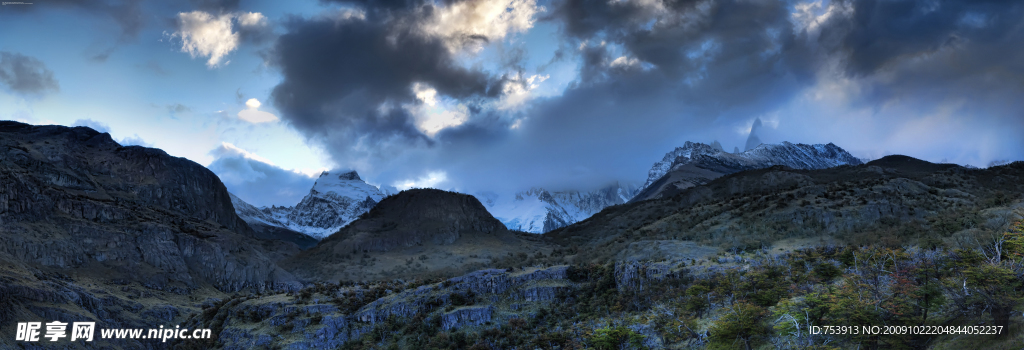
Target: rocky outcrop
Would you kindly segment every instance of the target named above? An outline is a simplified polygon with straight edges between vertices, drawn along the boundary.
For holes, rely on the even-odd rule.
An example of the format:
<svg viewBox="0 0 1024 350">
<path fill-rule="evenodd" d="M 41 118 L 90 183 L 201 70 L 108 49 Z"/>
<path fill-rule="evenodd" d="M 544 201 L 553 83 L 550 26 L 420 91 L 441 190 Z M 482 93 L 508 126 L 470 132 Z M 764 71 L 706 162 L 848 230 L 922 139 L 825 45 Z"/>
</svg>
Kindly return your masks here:
<svg viewBox="0 0 1024 350">
<path fill-rule="evenodd" d="M 619 291 L 641 290 L 651 281 L 658 281 L 662 280 L 669 274 L 673 266 L 666 262 L 632 261 L 616 262 L 614 273 L 617 287 Z"/>
<path fill-rule="evenodd" d="M 226 315 L 218 341 L 226 349 L 249 349 L 252 345 L 296 349 L 340 348 L 386 322 L 422 317 L 435 318 L 439 330 L 452 331 L 528 316 L 528 306 L 544 306 L 554 301 L 558 292 L 571 290 L 571 283 L 566 280 L 567 265 L 545 268 L 533 268 L 515 272 L 498 269 L 481 270 L 437 283 L 423 285 L 384 295 L 353 311 L 347 312 L 330 301 L 373 294 L 359 287 L 330 289 L 326 288 L 305 298 L 281 294 L 259 298 L 242 298 L 236 302 L 228 302 L 220 310 L 210 309 L 208 313 Z M 192 328 L 209 327 L 215 320 L 188 324 Z M 271 332 L 282 336 L 265 336 Z"/>
<path fill-rule="evenodd" d="M 292 282 L 290 275 L 276 266 L 252 240 L 253 231 L 236 215 L 225 187 L 213 173 L 192 161 L 170 156 L 160 150 L 134 146 L 122 147 L 105 134 L 85 127 L 35 126 L 13 122 L 0 122 L 0 250 L 15 259 L 45 268 L 70 269 L 89 267 L 91 274 L 103 271 L 109 278 L 134 281 L 159 288 L 194 288 L 205 281 L 229 292 L 249 287 L 270 288 Z"/>
<path fill-rule="evenodd" d="M 494 311 L 494 307 L 489 306 L 474 306 L 458 308 L 441 316 L 442 329 L 447 330 L 468 326 L 480 325 L 491 321 Z"/>
</svg>

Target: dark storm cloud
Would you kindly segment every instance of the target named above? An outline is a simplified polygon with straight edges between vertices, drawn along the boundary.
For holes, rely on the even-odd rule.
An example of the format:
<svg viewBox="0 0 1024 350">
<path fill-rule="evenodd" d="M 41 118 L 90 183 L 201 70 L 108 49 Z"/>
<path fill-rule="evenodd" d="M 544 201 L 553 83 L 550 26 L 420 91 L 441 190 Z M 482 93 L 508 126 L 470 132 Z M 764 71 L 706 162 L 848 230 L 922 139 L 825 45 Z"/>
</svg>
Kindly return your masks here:
<svg viewBox="0 0 1024 350">
<path fill-rule="evenodd" d="M 636 2 L 564 1 L 555 3 L 550 20 L 561 24 L 565 40 L 580 64 L 578 79 L 561 96 L 536 101 L 527 113 L 529 117 L 498 161 L 487 163 L 499 170 L 491 174 L 468 168 L 474 175 L 461 180 L 499 176 L 502 172 L 518 171 L 530 175 L 511 180 L 521 187 L 533 185 L 568 188 L 593 188 L 617 180 L 638 181 L 650 166 L 666 152 L 688 140 L 710 142 L 732 133 L 732 123 L 750 120 L 755 116 L 778 107 L 809 84 L 815 67 L 805 63 L 803 55 L 809 50 L 794 31 L 786 4 L 778 2 L 719 1 L 700 7 L 691 2 L 673 2 L 656 9 Z M 744 140 L 736 135 L 725 142 L 742 145 Z"/>
<path fill-rule="evenodd" d="M 1021 105 L 1010 95 L 1020 95 L 1024 78 L 1024 29 L 1019 20 L 1024 17 L 1024 3 L 1000 1 L 941 1 L 925 2 L 903 1 L 841 1 L 842 5 L 853 12 L 848 16 L 835 16 L 823 24 L 819 41 L 828 54 L 842 59 L 845 75 L 868 79 L 883 75 L 885 80 L 873 79 L 874 84 L 862 97 L 864 103 L 873 103 L 915 95 L 934 101 L 950 97 L 973 95 L 985 100 L 989 107 L 1010 107 L 1021 113 Z"/>
<path fill-rule="evenodd" d="M 911 1 L 841 1 L 836 3 L 847 15 L 833 16 L 822 24 L 817 42 L 827 58 L 839 63 L 840 71 L 835 73 L 856 83 L 858 88 L 847 93 L 854 107 L 873 109 L 886 130 L 914 130 L 904 125 L 928 119 L 932 115 L 951 114 L 950 120 L 931 124 L 962 123 L 962 127 L 918 137 L 920 143 L 932 145 L 920 155 L 935 161 L 949 156 L 960 162 L 970 161 L 981 167 L 994 158 L 1024 159 L 1024 140 L 1017 136 L 1024 131 L 1024 105 L 1019 98 L 1024 92 L 1024 27 L 1019 24 L 1024 15 L 1024 3 L 1012 1 L 945 1 L 925 2 Z M 968 140 L 985 140 L 988 149 L 965 145 Z M 885 112 L 895 107 L 902 107 L 903 113 Z"/>
<path fill-rule="evenodd" d="M 725 149 L 735 149 L 753 135 L 765 142 L 806 142 L 817 130 L 799 122 L 827 124 L 832 115 L 803 115 L 789 105 L 811 92 L 847 94 L 844 104 L 826 106 L 836 116 L 865 108 L 877 110 L 874 130 L 864 140 L 889 132 L 909 120 L 928 119 L 936 107 L 954 99 L 964 99 L 951 118 L 979 118 L 978 130 L 1024 130 L 1024 109 L 1018 98 L 1024 91 L 1024 26 L 1018 25 L 1024 5 L 1015 2 L 917 1 L 832 1 L 832 14 L 811 26 L 796 20 L 792 1 L 661 1 L 552 1 L 544 20 L 559 26 L 561 37 L 556 57 L 542 68 L 548 71 L 554 62 L 578 61 L 577 78 L 558 96 L 534 99 L 523 111 L 497 111 L 488 106 L 504 85 L 523 77 L 526 48 L 499 49 L 498 66 L 518 72 L 518 76 L 498 77 L 456 64 L 440 39 L 427 37 L 415 31 L 417 21 L 435 9 L 418 1 L 342 1 L 364 11 L 365 19 L 334 16 L 292 20 L 285 35 L 278 38 L 270 62 L 280 69 L 285 79 L 273 92 L 273 102 L 285 119 L 309 137 L 320 139 L 339 164 L 361 153 L 383 182 L 439 169 L 447 171 L 451 186 L 468 191 L 504 186 L 511 190 L 534 186 L 592 188 L 616 180 L 641 180 L 651 164 L 683 141 L 722 142 Z M 443 95 L 468 105 L 472 116 L 466 123 L 428 138 L 416 129 L 408 112 L 399 106 L 417 101 L 410 87 L 416 82 L 427 83 Z M 781 110 L 788 112 L 765 120 L 755 135 L 735 132 L 739 127 Z M 1023 158 L 1021 141 L 998 141 L 1001 149 L 1016 149 L 1014 157 Z M 895 114 L 883 111 L 882 106 L 897 107 L 917 113 Z M 843 147 L 873 147 L 868 141 Z M 510 122 L 521 116 L 520 123 L 510 132 Z M 857 139 L 847 134 L 823 137 Z M 922 137 L 947 138 L 948 134 Z"/>
<path fill-rule="evenodd" d="M 852 16 L 838 16 L 831 19 L 822 30 L 822 44 L 830 49 L 840 51 L 847 56 L 846 66 L 848 74 L 855 75 L 870 74 L 905 60 L 919 57 L 945 49 L 960 50 L 998 45 L 1020 43 L 1021 35 L 1020 21 L 1024 3 L 1009 1 L 848 1 L 839 0 L 839 4 L 852 10 Z M 959 67 L 949 67 L 956 71 L 971 72 L 978 67 L 966 64 Z M 986 56 L 984 66 L 990 66 L 1001 58 Z M 1011 51 L 1021 51 L 1020 44 L 1015 47 L 999 47 Z"/>
<path fill-rule="evenodd" d="M 9 6 L 4 8 L 13 8 L 17 11 L 36 11 L 57 8 L 77 9 L 104 19 L 116 22 L 122 30 L 121 41 L 135 38 L 144 25 L 144 16 L 140 6 L 142 1 L 128 0 L 98 0 L 94 1 L 80 0 L 50 0 L 35 2 L 29 6 Z M 106 59 L 100 54 L 91 58 L 101 60 Z"/>
<path fill-rule="evenodd" d="M 214 13 L 225 13 L 232 12 L 238 9 L 240 1 L 238 0 L 190 0 L 190 3 L 198 10 Z"/>
<path fill-rule="evenodd" d="M 419 19 L 407 16 L 404 20 L 369 17 L 364 19 L 340 13 L 334 15 L 309 19 L 295 18 L 286 24 L 287 33 L 279 37 L 271 52 L 270 63 L 282 72 L 284 80 L 272 90 L 272 99 L 275 106 L 291 124 L 308 136 L 325 139 L 340 150 L 344 150 L 361 141 L 370 143 L 389 142 L 419 144 L 431 142 L 414 126 L 412 118 L 401 105 L 417 102 L 412 90 L 413 83 L 423 83 L 437 90 L 439 95 L 464 100 L 496 96 L 500 92 L 498 80 L 481 71 L 458 66 L 442 40 L 420 34 L 410 22 Z"/>
<path fill-rule="evenodd" d="M 17 53 L 6 52 L 0 51 L 0 84 L 10 90 L 19 94 L 36 95 L 41 95 L 59 90 L 59 85 L 52 72 L 38 59 Z"/>
</svg>

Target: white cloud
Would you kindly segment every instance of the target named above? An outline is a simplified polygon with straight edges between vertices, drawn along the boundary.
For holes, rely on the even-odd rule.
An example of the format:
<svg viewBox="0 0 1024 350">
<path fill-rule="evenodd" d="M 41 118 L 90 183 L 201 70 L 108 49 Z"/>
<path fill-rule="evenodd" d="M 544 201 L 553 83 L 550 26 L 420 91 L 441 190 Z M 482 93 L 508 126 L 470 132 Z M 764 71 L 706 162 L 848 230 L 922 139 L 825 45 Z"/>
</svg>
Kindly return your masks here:
<svg viewBox="0 0 1024 350">
<path fill-rule="evenodd" d="M 238 112 L 238 117 L 243 120 L 254 124 L 278 121 L 280 119 L 275 115 L 268 112 L 257 110 L 262 104 L 256 99 L 251 97 L 246 103 L 247 109 Z"/>
<path fill-rule="evenodd" d="M 636 58 L 631 58 L 624 56 L 620 56 L 611 62 L 610 65 L 612 67 L 623 67 L 625 68 L 638 66 L 642 63 Z"/>
<path fill-rule="evenodd" d="M 801 3 L 797 3 L 794 7 L 794 12 L 791 13 L 791 20 L 797 30 L 806 30 L 811 36 L 816 38 L 820 30 L 821 25 L 835 15 L 846 16 L 852 14 L 852 8 L 843 4 L 835 2 L 830 2 L 827 8 L 823 7 L 821 0 L 811 1 Z"/>
<path fill-rule="evenodd" d="M 543 6 L 538 6 L 535 0 L 489 0 L 485 1 L 468 1 L 456 3 L 442 8 L 434 8 L 434 17 L 423 26 L 423 30 L 446 39 L 450 50 L 455 51 L 466 49 L 470 51 L 479 51 L 482 47 L 482 42 L 473 38 L 481 36 L 491 40 L 499 40 L 510 34 L 524 32 L 532 28 L 536 14 L 545 10 Z"/>
<path fill-rule="evenodd" d="M 469 119 L 469 111 L 466 105 L 459 103 L 455 103 L 450 99 L 438 99 L 436 89 L 426 84 L 420 83 L 415 83 L 412 87 L 413 93 L 422 104 L 416 105 L 404 106 L 413 115 L 416 126 L 421 132 L 431 137 L 441 130 L 447 128 L 461 125 Z"/>
<path fill-rule="evenodd" d="M 207 66 L 211 68 L 230 63 L 230 61 L 223 61 L 228 54 L 237 49 L 240 39 L 239 33 L 233 30 L 233 19 L 237 19 L 238 25 L 242 27 L 261 27 L 267 25 L 267 19 L 263 14 L 255 12 L 243 13 L 234 13 L 215 15 L 200 11 L 178 13 L 178 19 L 179 31 L 175 32 L 171 37 L 180 37 L 182 41 L 181 51 L 188 53 L 194 58 L 199 57 L 208 57 Z"/>
<path fill-rule="evenodd" d="M 233 144 L 226 142 L 221 142 L 221 146 L 210 152 L 215 157 L 219 158 L 227 156 L 239 156 L 244 158 L 258 161 L 270 165 L 277 166 L 268 159 L 262 157 L 238 147 Z"/>
<path fill-rule="evenodd" d="M 252 27 L 265 26 L 267 23 L 267 18 L 260 13 L 256 12 L 251 12 L 249 13 L 242 13 L 237 16 L 239 24 L 246 27 Z"/>
<path fill-rule="evenodd" d="M 503 95 L 496 105 L 497 109 L 502 110 L 506 110 L 515 109 L 520 107 L 530 100 L 537 96 L 532 92 L 539 87 L 541 83 L 550 78 L 550 75 L 533 75 L 524 79 L 522 75 L 511 77 L 503 87 Z"/>
<path fill-rule="evenodd" d="M 415 95 L 420 101 L 429 106 L 434 106 L 437 102 L 436 98 L 437 94 L 437 90 L 433 88 L 426 84 L 420 83 L 416 82 L 418 83 L 414 83 L 412 88 Z"/>
<path fill-rule="evenodd" d="M 237 33 L 232 32 L 232 14 L 227 14 L 216 16 L 200 11 L 194 11 L 186 13 L 179 13 L 178 18 L 180 31 L 174 34 L 181 37 L 183 42 L 181 51 L 189 53 L 193 57 L 208 57 L 207 66 L 212 68 L 220 65 L 223 58 L 237 47 L 240 38 Z"/>
<path fill-rule="evenodd" d="M 97 121 L 90 119 L 77 119 L 72 123 L 71 127 L 83 126 L 91 128 L 96 131 L 103 133 L 110 133 L 110 128 L 107 124 Z"/>
<path fill-rule="evenodd" d="M 123 146 L 133 146 L 131 145 L 146 147 L 154 147 L 154 145 L 145 141 L 145 140 L 141 138 L 137 133 L 132 136 L 124 138 L 117 142 Z"/>
<path fill-rule="evenodd" d="M 397 182 L 393 186 L 400 190 L 406 190 L 412 188 L 437 188 L 436 186 L 447 181 L 447 173 L 443 171 L 434 171 L 426 173 L 427 174 L 416 179 L 411 179 Z"/>
</svg>

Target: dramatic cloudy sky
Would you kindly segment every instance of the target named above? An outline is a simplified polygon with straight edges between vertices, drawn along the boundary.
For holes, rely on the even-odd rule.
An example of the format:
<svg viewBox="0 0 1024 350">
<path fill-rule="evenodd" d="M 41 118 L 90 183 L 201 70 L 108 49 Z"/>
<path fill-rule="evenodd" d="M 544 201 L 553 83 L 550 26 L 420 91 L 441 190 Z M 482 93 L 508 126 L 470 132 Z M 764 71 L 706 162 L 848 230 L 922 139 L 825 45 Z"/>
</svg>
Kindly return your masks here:
<svg viewBox="0 0 1024 350">
<path fill-rule="evenodd" d="M 0 118 L 39 124 L 82 125 L 109 132 L 118 142 L 156 147 L 207 166 L 221 177 L 231 191 L 256 205 L 295 205 L 323 169 L 356 169 L 368 183 L 401 187 L 429 186 L 468 192 L 506 192 L 530 188 L 593 189 L 617 181 L 642 183 L 651 164 L 684 141 L 719 142 L 728 150 L 745 148 L 752 129 L 762 142 L 836 143 L 862 159 L 900 153 L 928 160 L 985 166 L 995 161 L 1024 157 L 1024 2 L 1010 1 L 546 0 L 216 1 L 38 0 L 30 4 L 0 6 Z"/>
</svg>

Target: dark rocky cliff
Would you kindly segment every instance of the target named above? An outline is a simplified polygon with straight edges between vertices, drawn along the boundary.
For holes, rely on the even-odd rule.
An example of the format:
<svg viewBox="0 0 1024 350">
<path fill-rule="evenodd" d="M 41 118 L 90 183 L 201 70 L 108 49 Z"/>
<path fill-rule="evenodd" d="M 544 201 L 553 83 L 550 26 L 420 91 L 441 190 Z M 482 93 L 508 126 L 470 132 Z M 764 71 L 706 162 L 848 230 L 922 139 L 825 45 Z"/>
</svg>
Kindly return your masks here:
<svg viewBox="0 0 1024 350">
<path fill-rule="evenodd" d="M 10 258 L 34 267 L 141 283 L 158 288 L 192 289 L 207 283 L 227 292 L 249 287 L 268 288 L 292 282 L 290 275 L 278 268 L 253 241 L 251 229 L 235 214 L 225 187 L 213 173 L 192 161 L 170 156 L 160 150 L 135 146 L 121 147 L 106 134 L 84 127 L 38 126 L 5 121 L 0 123 L 0 249 Z"/>
</svg>

